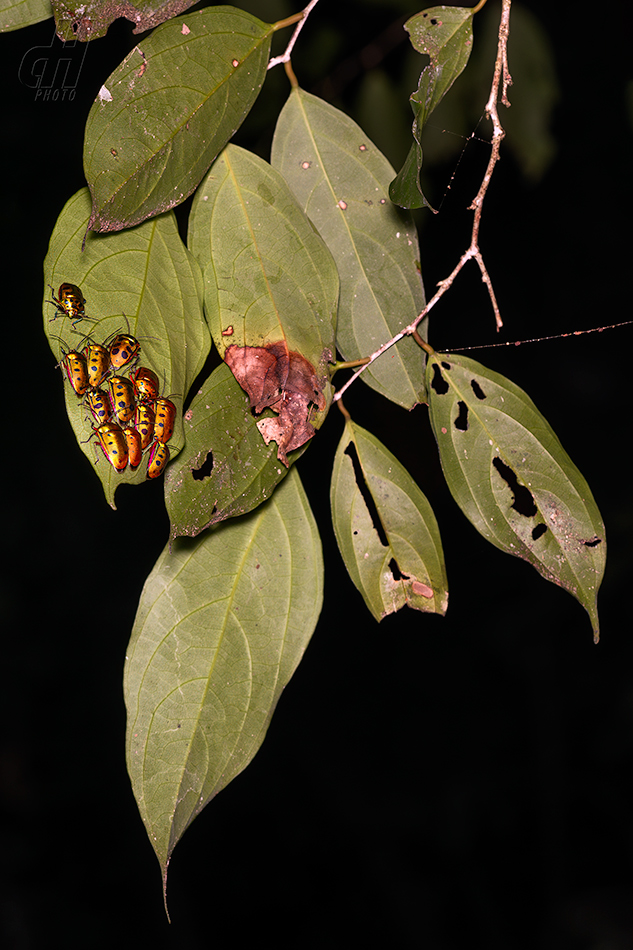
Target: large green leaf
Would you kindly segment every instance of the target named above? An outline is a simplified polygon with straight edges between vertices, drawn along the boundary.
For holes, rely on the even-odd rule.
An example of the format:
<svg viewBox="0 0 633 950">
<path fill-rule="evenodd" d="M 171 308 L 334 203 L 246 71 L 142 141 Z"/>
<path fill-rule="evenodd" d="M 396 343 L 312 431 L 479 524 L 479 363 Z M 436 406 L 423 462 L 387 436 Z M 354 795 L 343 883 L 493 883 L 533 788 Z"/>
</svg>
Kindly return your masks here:
<svg viewBox="0 0 633 950">
<path fill-rule="evenodd" d="M 509 380 L 463 355 L 435 354 L 427 362 L 427 381 L 431 422 L 438 445 L 443 470 L 453 497 L 477 530 L 495 546 L 532 564 L 544 578 L 566 589 L 588 610 L 597 642 L 599 634 L 597 595 L 604 571 L 606 555 L 605 528 L 587 482 L 562 447 L 556 435 L 526 393 Z"/>
<path fill-rule="evenodd" d="M 420 313 L 426 304 L 420 272 L 420 256 L 415 226 L 409 214 L 394 206 L 388 197 L 389 184 L 395 173 L 390 163 L 351 119 L 322 100 L 295 87 L 280 115 L 273 142 L 271 162 L 284 176 L 310 219 L 319 231 L 337 263 L 341 284 L 336 343 L 345 360 L 356 360 L 369 355 L 408 324 Z M 362 377 L 371 387 L 406 409 L 426 399 L 424 380 L 424 354 L 409 336 L 372 365 Z"/>
<path fill-rule="evenodd" d="M 84 167 L 93 200 L 90 227 L 100 232 L 127 228 L 176 205 L 193 192 L 215 158 L 240 125 L 256 99 L 265 78 L 273 27 L 234 7 L 212 7 L 174 19 L 158 28 L 132 52 L 105 82 L 85 124 Z"/>
<path fill-rule="evenodd" d="M 197 262 L 181 241 L 173 213 L 160 216 L 131 231 L 101 236 L 88 234 L 84 252 L 82 246 L 90 211 L 90 196 L 85 188 L 70 199 L 62 211 L 55 226 L 44 265 L 45 297 L 43 305 L 45 330 L 57 361 L 68 351 L 82 345 L 82 338 L 89 334 L 94 343 L 102 343 L 115 332 L 131 333 L 141 343 L 140 364 L 156 371 L 164 395 L 169 395 L 179 410 L 176 429 L 169 446 L 172 459 L 183 446 L 182 403 L 192 383 L 204 365 L 211 343 L 202 308 L 202 276 Z M 107 500 L 113 507 L 116 488 L 123 482 L 140 482 L 146 479 L 146 463 L 142 462 L 136 471 L 115 472 L 100 450 L 96 451 L 90 414 L 83 400 L 77 397 L 65 377 L 60 374 L 60 385 L 64 384 L 68 414 L 80 446 L 101 480 Z M 80 287 L 86 300 L 86 316 L 74 330 L 68 317 L 60 315 L 50 301 L 50 284 L 57 295 L 59 284 L 69 282 Z"/>
<path fill-rule="evenodd" d="M 472 8 L 453 7 L 443 5 L 430 8 L 410 18 L 404 25 L 409 33 L 412 45 L 418 52 L 430 55 L 430 63 L 421 73 L 418 89 L 409 97 L 415 117 L 412 128 L 414 141 L 403 167 L 390 185 L 390 196 L 393 201 L 405 208 L 431 207 L 422 191 L 419 178 L 423 160 L 421 141 L 422 131 L 429 117 L 468 63 L 473 44 L 472 24 L 473 12 Z"/>
<path fill-rule="evenodd" d="M 282 358 L 307 362 L 312 378 L 302 377 L 307 389 L 297 396 L 306 404 L 297 411 L 297 431 L 301 426 L 300 413 L 317 429 L 327 414 L 332 394 L 326 368 L 333 355 L 339 283 L 337 270 L 330 252 L 297 202 L 282 176 L 256 155 L 230 144 L 217 159 L 195 197 L 189 224 L 189 245 L 204 269 L 206 313 L 215 344 L 251 397 L 251 404 L 258 414 L 265 405 L 280 411 L 279 425 L 285 424 L 284 380 L 277 386 L 275 374 Z M 260 399 L 250 385 L 260 359 L 263 366 L 268 359 L 280 361 L 258 382 L 268 390 Z M 247 379 L 240 378 L 232 361 L 236 354 L 249 361 Z M 260 420 L 260 429 L 267 438 L 276 420 Z M 278 457 L 284 461 L 284 452 L 280 441 Z"/>
<path fill-rule="evenodd" d="M 255 513 L 212 529 L 195 540 L 180 539 L 164 551 L 144 587 L 126 661 L 124 687 L 128 715 L 127 738 L 128 768 L 139 809 L 165 877 L 172 851 L 189 824 L 221 789 L 246 767 L 261 745 L 280 694 L 298 665 L 319 617 L 322 601 L 323 564 L 319 533 L 298 476 L 294 468 L 272 498 Z"/>
<path fill-rule="evenodd" d="M 424 612 L 446 613 L 448 598 L 447 580 L 440 535 L 435 517 L 427 499 L 401 464 L 371 433 L 348 420 L 335 457 L 330 494 L 334 529 L 340 551 L 350 576 L 372 614 L 378 621 L 406 605 Z"/>
<path fill-rule="evenodd" d="M 227 365 L 223 363 L 208 378 L 194 398 L 185 416 L 184 424 L 186 439 L 185 449 L 168 471 L 165 481 L 165 499 L 170 518 L 172 538 L 184 535 L 195 536 L 206 527 L 250 511 L 270 496 L 288 470 L 277 458 L 276 445 L 272 442 L 266 445 L 259 431 L 246 394 L 239 385 Z M 292 464 L 303 452 L 303 447 L 291 453 L 289 460 Z"/>
</svg>

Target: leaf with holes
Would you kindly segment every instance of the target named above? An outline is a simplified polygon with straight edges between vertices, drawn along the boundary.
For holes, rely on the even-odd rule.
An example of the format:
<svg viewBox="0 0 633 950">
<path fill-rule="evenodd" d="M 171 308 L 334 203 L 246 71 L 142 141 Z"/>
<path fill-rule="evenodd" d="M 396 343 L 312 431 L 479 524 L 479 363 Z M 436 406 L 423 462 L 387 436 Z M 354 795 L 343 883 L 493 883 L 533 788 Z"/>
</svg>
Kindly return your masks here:
<svg viewBox="0 0 633 950">
<path fill-rule="evenodd" d="M 341 283 L 336 344 L 345 361 L 357 360 L 368 355 L 415 319 L 426 304 L 420 272 L 420 252 L 413 218 L 391 202 L 387 192 L 395 170 L 352 119 L 322 100 L 295 87 L 278 118 L 270 161 L 284 176 L 304 210 L 322 236 L 337 263 Z M 364 381 L 387 398 L 408 409 L 426 400 L 424 377 L 425 354 L 409 336 L 370 367 L 363 376 Z"/>
<path fill-rule="evenodd" d="M 474 11 L 470 8 L 452 7 L 443 5 L 430 8 L 410 18 L 404 25 L 409 34 L 412 45 L 418 52 L 429 55 L 430 62 L 421 73 L 418 89 L 409 97 L 414 115 L 412 130 L 414 141 L 403 167 L 390 185 L 390 196 L 393 201 L 405 208 L 419 208 L 425 206 L 433 210 L 422 191 L 419 178 L 423 160 L 421 141 L 422 131 L 429 117 L 467 65 L 473 45 L 472 23 Z"/>
<path fill-rule="evenodd" d="M 192 6 L 195 0 L 88 0 L 80 5 L 73 0 L 51 0 L 56 22 L 57 35 L 65 42 L 69 39 L 85 42 L 105 36 L 110 25 L 119 17 L 125 17 L 135 24 L 134 33 L 138 34 L 154 28 Z"/>
<path fill-rule="evenodd" d="M 43 303 L 44 327 L 57 362 L 62 359 L 64 352 L 80 349 L 89 341 L 102 344 L 115 333 L 132 334 L 140 344 L 139 363 L 157 373 L 162 394 L 171 398 L 178 410 L 175 432 L 169 444 L 171 458 L 175 457 L 183 446 L 182 405 L 190 387 L 204 365 L 212 343 L 202 309 L 202 277 L 199 266 L 180 238 L 173 213 L 160 216 L 130 231 L 102 236 L 88 234 L 84 251 L 82 245 L 90 210 L 90 195 L 84 188 L 69 200 L 56 222 L 44 264 L 45 297 Z M 124 482 L 142 483 L 146 477 L 147 464 L 144 460 L 134 471 L 128 467 L 118 474 L 96 447 L 91 416 L 84 398 L 78 398 L 66 379 L 64 385 L 68 415 L 81 449 L 90 461 L 102 483 L 107 500 L 113 507 L 116 488 Z M 85 300 L 85 316 L 74 329 L 68 317 L 59 313 L 51 301 L 51 286 L 57 296 L 60 284 L 69 282 L 79 287 Z M 119 375 L 128 376 L 128 368 L 124 367 Z"/>
<path fill-rule="evenodd" d="M 330 494 L 334 530 L 340 551 L 349 574 L 371 613 L 378 621 L 406 605 L 417 610 L 445 614 L 448 600 L 447 580 L 442 547 L 437 522 L 427 499 L 401 464 L 371 433 L 348 420 L 335 457 Z"/>
<path fill-rule="evenodd" d="M 205 308 L 216 347 L 247 394 L 256 415 L 269 406 L 279 416 L 259 420 L 258 425 L 265 442 L 277 441 L 279 460 L 288 465 L 287 453 L 306 443 L 322 423 L 328 411 L 332 393 L 326 365 L 333 358 L 339 279 L 331 254 L 294 197 L 282 176 L 254 154 L 231 145 L 219 156 L 196 195 L 189 224 L 189 245 L 205 272 Z"/>
<path fill-rule="evenodd" d="M 165 481 L 165 499 L 171 523 L 171 538 L 184 535 L 195 536 L 209 526 L 250 511 L 269 497 L 289 470 L 277 460 L 276 445 L 263 441 L 255 419 L 251 413 L 249 399 L 225 363 L 215 369 L 194 398 L 184 420 L 186 448 L 169 469 Z M 303 448 L 294 451 L 289 460 L 291 464 L 304 452 Z"/>
<path fill-rule="evenodd" d="M 599 635 L 597 595 L 604 571 L 606 555 L 605 528 L 587 482 L 562 447 L 556 435 L 527 394 L 508 379 L 459 354 L 434 354 L 427 362 L 427 381 L 431 423 L 438 444 L 443 471 L 454 499 L 479 532 L 495 546 L 532 564 L 544 578 L 568 590 L 585 608 L 590 616 L 596 641 Z"/>
<path fill-rule="evenodd" d="M 248 765 L 262 743 L 279 697 L 298 665 L 318 620 L 323 598 L 323 563 L 319 534 L 299 477 L 294 468 L 268 503 L 246 517 L 214 528 L 195 539 L 179 539 L 164 550 L 144 587 L 126 658 L 124 689 L 128 718 L 126 746 L 128 769 L 139 810 L 166 879 L 169 857 L 188 826 L 209 801 Z"/>
<path fill-rule="evenodd" d="M 84 169 L 94 202 L 89 227 L 100 232 L 124 229 L 177 205 L 194 191 L 212 162 L 246 117 L 259 93 L 266 74 L 271 38 L 274 27 L 230 6 L 208 8 L 177 18 L 159 27 L 128 55 L 104 84 L 90 112 L 86 126 L 84 149 Z"/>
</svg>

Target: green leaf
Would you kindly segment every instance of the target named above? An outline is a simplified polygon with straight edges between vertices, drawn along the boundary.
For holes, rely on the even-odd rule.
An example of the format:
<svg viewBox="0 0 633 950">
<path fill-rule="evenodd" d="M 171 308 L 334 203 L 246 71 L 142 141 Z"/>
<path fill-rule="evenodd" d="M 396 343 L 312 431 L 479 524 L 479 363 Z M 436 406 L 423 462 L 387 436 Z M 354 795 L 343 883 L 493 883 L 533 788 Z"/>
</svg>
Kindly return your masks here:
<svg viewBox="0 0 633 950">
<path fill-rule="evenodd" d="M 263 160 L 241 148 L 230 144 L 217 159 L 195 197 L 189 223 L 188 244 L 205 272 L 205 301 L 212 335 L 221 357 L 230 345 L 250 346 L 285 339 L 290 349 L 298 351 L 315 365 L 328 360 L 333 349 L 339 286 L 337 269 L 329 251 L 298 204 L 282 176 Z"/>
<path fill-rule="evenodd" d="M 103 343 L 115 332 L 131 333 L 141 343 L 140 364 L 155 370 L 162 385 L 162 392 L 173 400 L 178 410 L 176 429 L 169 445 L 171 457 L 175 457 L 183 446 L 182 403 L 193 381 L 204 365 L 211 343 L 202 308 L 202 276 L 197 262 L 181 241 L 173 213 L 163 215 L 129 232 L 102 236 L 88 234 L 84 252 L 82 246 L 90 211 L 90 196 L 85 188 L 68 201 L 55 226 L 44 265 L 45 297 L 43 304 L 44 327 L 57 362 L 65 352 L 82 346 L 86 334 L 96 343 Z M 95 445 L 91 416 L 83 400 L 76 396 L 64 375 L 60 372 L 60 385 L 64 385 L 68 415 L 81 448 L 102 482 L 107 501 L 114 507 L 115 490 L 123 482 L 141 483 L 146 477 L 146 461 L 133 471 L 116 472 Z M 68 318 L 59 314 L 50 301 L 50 284 L 57 295 L 60 283 L 69 282 L 80 287 L 86 300 L 86 318 L 73 329 Z"/>
<path fill-rule="evenodd" d="M 429 117 L 468 63 L 473 43 L 472 26 L 473 12 L 471 8 L 451 7 L 442 5 L 430 8 L 410 18 L 404 25 L 409 33 L 412 45 L 418 52 L 430 55 L 430 63 L 421 73 L 418 89 L 409 97 L 415 117 L 412 128 L 414 142 L 403 167 L 390 186 L 390 196 L 393 201 L 405 208 L 431 207 L 421 189 L 419 176 L 423 160 L 421 134 Z"/>
<path fill-rule="evenodd" d="M 345 360 L 356 360 L 369 355 L 406 326 L 421 312 L 425 305 L 416 232 L 411 216 L 394 206 L 388 197 L 388 189 L 395 170 L 355 122 L 338 110 L 314 96 L 295 87 L 280 115 L 273 142 L 271 162 L 283 175 L 305 211 L 321 235 L 337 263 L 341 283 L 336 345 Z M 410 337 L 391 349 L 386 357 L 377 360 L 362 378 L 374 389 L 406 409 L 425 399 L 424 354 Z"/>
<path fill-rule="evenodd" d="M 338 274 L 332 256 L 299 205 L 281 175 L 254 154 L 230 144 L 219 156 L 197 193 L 190 218 L 188 243 L 204 269 L 206 313 L 213 338 L 223 360 L 252 347 L 248 358 L 265 357 L 278 346 L 285 354 L 309 361 L 317 393 L 304 394 L 303 419 L 308 411 L 309 424 L 319 429 L 329 408 L 332 392 L 326 368 L 333 355 L 339 285 Z M 267 397 L 260 399 L 250 388 L 251 404 L 257 413 L 279 399 L 279 388 L 272 384 Z M 286 461 L 280 441 L 279 458 Z M 284 421 L 283 399 L 279 420 Z M 264 431 L 263 419 L 259 430 Z"/>
<path fill-rule="evenodd" d="M 195 0 L 91 0 L 78 6 L 75 0 L 53 0 L 53 7 L 59 36 L 72 38 L 83 42 L 105 36 L 110 25 L 119 17 L 124 17 L 135 24 L 134 33 L 138 34 L 154 28 L 192 6 Z"/>
<path fill-rule="evenodd" d="M 0 32 L 10 32 L 33 24 L 52 17 L 53 12 L 51 6 L 50 0 L 0 0 Z M 20 75 L 24 66 L 20 65 Z"/>
<path fill-rule="evenodd" d="M 94 202 L 89 226 L 98 232 L 127 228 L 176 205 L 193 192 L 215 158 L 240 125 L 254 103 L 265 78 L 273 27 L 242 11 L 226 6 L 209 8 L 166 22 L 133 50 L 105 82 L 91 110 L 86 126 L 84 149 L 84 169 Z"/>
<path fill-rule="evenodd" d="M 590 614 L 596 641 L 599 635 L 597 595 L 604 571 L 606 555 L 605 531 L 601 516 L 587 483 L 560 444 L 559 439 L 526 393 L 506 378 L 465 357 L 453 354 L 435 354 L 427 360 L 427 381 L 431 422 L 438 444 L 443 470 L 453 497 L 477 530 L 495 546 L 532 564 L 543 577 L 569 591 Z"/>
<path fill-rule="evenodd" d="M 335 457 L 330 494 L 334 529 L 339 548 L 349 574 L 377 622 L 406 605 L 417 610 L 445 614 L 448 600 L 447 580 L 442 547 L 437 522 L 427 499 L 401 464 L 371 433 L 348 420 Z"/>
<path fill-rule="evenodd" d="M 184 831 L 208 802 L 249 764 L 261 744 L 281 692 L 296 669 L 316 625 L 322 604 L 323 566 L 319 534 L 299 478 L 294 468 L 271 499 L 250 516 L 215 527 L 195 540 L 181 539 L 164 551 L 144 587 L 126 659 L 124 690 L 128 715 L 127 738 L 128 769 L 141 815 L 165 876 L 169 859 Z"/>
<path fill-rule="evenodd" d="M 165 483 L 165 499 L 171 523 L 172 538 L 184 535 L 195 536 L 205 528 L 229 518 L 249 512 L 269 497 L 289 470 L 278 461 L 275 443 L 265 444 L 250 409 L 249 399 L 225 363 L 215 369 L 194 398 L 185 416 L 186 448 L 168 471 Z M 291 464 L 303 453 L 302 448 L 290 453 Z"/>
</svg>

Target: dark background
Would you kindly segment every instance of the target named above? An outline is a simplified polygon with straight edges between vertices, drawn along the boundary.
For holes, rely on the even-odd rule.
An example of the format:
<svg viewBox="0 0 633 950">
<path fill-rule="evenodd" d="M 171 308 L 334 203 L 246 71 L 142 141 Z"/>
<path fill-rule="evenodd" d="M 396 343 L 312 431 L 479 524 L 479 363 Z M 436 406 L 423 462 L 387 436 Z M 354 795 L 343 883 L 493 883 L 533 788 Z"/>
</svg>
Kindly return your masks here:
<svg viewBox="0 0 633 950">
<path fill-rule="evenodd" d="M 627 950 L 632 946 L 633 720 L 631 573 L 631 328 L 468 354 L 527 389 L 591 485 L 606 522 L 610 556 L 600 598 L 602 640 L 594 647 L 587 615 L 570 596 L 484 542 L 455 507 L 442 480 L 424 406 L 406 414 L 356 385 L 346 402 L 357 422 L 373 430 L 407 466 L 434 505 L 441 528 L 450 581 L 450 608 L 445 620 L 405 611 L 376 625 L 345 574 L 328 521 L 329 471 L 343 423 L 334 410 L 300 470 L 322 530 L 326 568 L 325 609 L 304 660 L 281 700 L 268 736 L 252 764 L 207 808 L 177 847 L 170 869 L 170 927 L 163 913 L 158 865 L 144 831 L 125 772 L 122 667 L 141 588 L 168 536 L 160 483 L 121 489 L 114 513 L 76 444 L 65 416 L 61 379 L 42 332 L 42 264 L 55 220 L 67 199 L 82 186 L 82 126 L 102 82 L 138 39 L 122 19 L 86 52 L 73 100 L 41 101 L 19 70 L 25 54 L 52 43 L 52 20 L 0 37 L 3 102 L 4 431 L 3 436 L 3 666 L 0 747 L 0 939 L 7 948 L 98 948 L 131 943 L 186 948 L 248 944 L 300 948 L 390 947 Z M 433 313 L 430 342 L 445 348 L 544 336 L 619 322 L 631 318 L 631 5 L 622 0 L 588 16 L 542 1 L 513 7 L 517 24 L 541 28 L 545 40 L 512 34 L 513 110 L 534 110 L 525 139 L 507 142 L 485 205 L 481 241 L 506 325 L 499 337 L 474 263 Z M 408 150 L 409 96 L 421 65 L 405 42 L 392 47 L 393 21 L 417 11 L 413 3 L 347 0 L 317 7 L 292 60 L 301 85 L 352 113 L 397 166 Z M 428 293 L 449 272 L 469 241 L 472 201 L 489 153 L 482 142 L 465 143 L 486 103 L 491 58 L 455 84 L 455 110 L 432 119 L 425 180 L 440 214 L 420 216 L 422 268 Z M 259 103 L 236 140 L 266 156 L 274 123 L 289 88 L 281 68 L 270 73 Z M 294 8 L 251 1 L 243 6 L 271 22 Z M 554 74 L 521 65 L 528 49 L 553 62 Z M 501 5 L 490 0 L 492 29 Z M 550 116 L 544 104 L 558 90 Z"/>
</svg>

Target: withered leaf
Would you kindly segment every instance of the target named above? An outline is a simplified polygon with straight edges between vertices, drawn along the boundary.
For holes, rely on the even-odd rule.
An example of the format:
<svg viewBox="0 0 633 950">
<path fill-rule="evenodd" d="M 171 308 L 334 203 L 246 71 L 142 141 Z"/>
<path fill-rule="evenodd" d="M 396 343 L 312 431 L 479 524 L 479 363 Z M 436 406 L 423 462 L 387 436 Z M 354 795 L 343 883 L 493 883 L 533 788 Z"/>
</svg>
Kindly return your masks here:
<svg viewBox="0 0 633 950">
<path fill-rule="evenodd" d="M 244 346 L 230 345 L 225 352 L 224 359 L 238 382 L 250 398 L 251 406 L 257 415 L 268 407 L 278 414 L 278 419 L 261 419 L 257 424 L 266 444 L 273 440 L 277 442 L 279 460 L 288 467 L 287 453 L 301 446 L 314 435 L 315 429 L 309 421 L 310 405 L 315 404 L 320 411 L 325 408 L 326 402 L 319 379 L 312 364 L 298 352 L 289 351 L 284 340 L 261 346 Z"/>
</svg>

